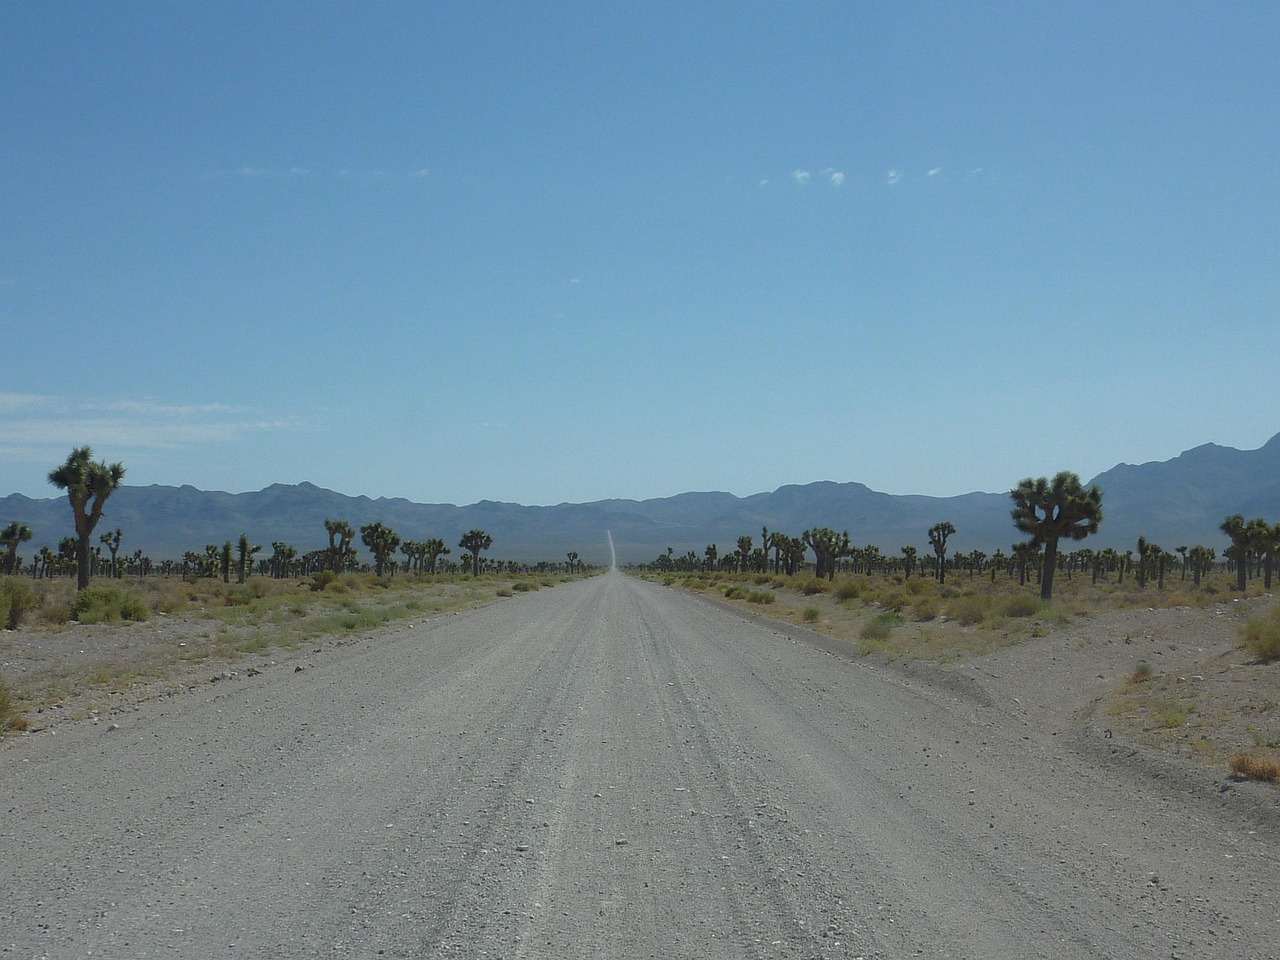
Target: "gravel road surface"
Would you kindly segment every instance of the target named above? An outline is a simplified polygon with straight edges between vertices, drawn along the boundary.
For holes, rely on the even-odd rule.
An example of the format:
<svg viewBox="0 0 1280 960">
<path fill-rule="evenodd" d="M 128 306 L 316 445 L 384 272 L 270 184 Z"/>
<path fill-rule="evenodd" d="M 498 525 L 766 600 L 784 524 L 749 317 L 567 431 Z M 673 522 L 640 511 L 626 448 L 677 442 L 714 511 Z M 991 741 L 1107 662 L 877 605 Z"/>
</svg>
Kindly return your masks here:
<svg viewBox="0 0 1280 960">
<path fill-rule="evenodd" d="M 432 621 L 292 664 L 207 686 L 98 725 L 82 724 L 22 738 L 0 750 L 0 957 L 659 958 L 1275 958 L 1280 951 L 1280 851 L 1273 822 L 1173 792 L 1148 775 L 1101 759 L 985 700 L 838 655 L 694 596 L 613 573 Z"/>
</svg>

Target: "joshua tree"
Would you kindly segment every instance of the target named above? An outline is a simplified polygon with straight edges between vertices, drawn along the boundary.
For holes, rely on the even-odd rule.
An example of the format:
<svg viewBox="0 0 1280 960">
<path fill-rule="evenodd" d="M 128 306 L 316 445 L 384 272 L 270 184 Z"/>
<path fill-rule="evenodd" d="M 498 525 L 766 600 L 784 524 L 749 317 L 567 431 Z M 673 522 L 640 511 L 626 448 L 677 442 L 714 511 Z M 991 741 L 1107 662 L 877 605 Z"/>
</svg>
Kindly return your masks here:
<svg viewBox="0 0 1280 960">
<path fill-rule="evenodd" d="M 329 538 L 328 561 L 331 569 L 338 573 L 344 570 L 348 560 L 352 556 L 351 542 L 356 532 L 347 521 L 325 519 L 324 525 Z"/>
<path fill-rule="evenodd" d="M 93 462 L 91 449 L 87 446 L 73 449 L 64 464 L 49 473 L 48 478 L 50 483 L 66 491 L 73 511 L 76 533 L 77 590 L 82 590 L 88 586 L 91 562 L 90 539 L 94 528 L 102 516 L 105 503 L 109 496 L 120 487 L 126 469 L 120 463 Z"/>
<path fill-rule="evenodd" d="M 718 549 L 715 543 L 707 545 L 704 552 L 706 559 L 706 570 L 711 571 L 716 570 L 716 564 L 718 553 Z"/>
<path fill-rule="evenodd" d="M 107 547 L 111 555 L 111 575 L 115 578 L 120 578 L 121 574 L 119 566 L 117 565 L 116 558 L 122 542 L 122 530 L 118 528 L 113 531 L 99 535 L 99 541 Z"/>
<path fill-rule="evenodd" d="M 852 548 L 847 530 L 838 535 L 831 529 L 823 527 L 804 531 L 801 538 L 802 542 L 815 552 L 815 575 L 820 579 L 824 577 L 833 581 L 837 563 L 841 558 L 850 555 Z"/>
<path fill-rule="evenodd" d="M 26 524 L 15 521 L 6 526 L 0 533 L 0 544 L 6 548 L 7 552 L 5 559 L 5 572 L 10 575 L 15 575 L 18 571 L 18 558 L 17 551 L 21 543 L 31 541 L 33 534 L 31 528 Z"/>
<path fill-rule="evenodd" d="M 1257 559 L 1264 577 L 1264 589 L 1269 592 L 1271 588 L 1274 554 L 1280 546 L 1280 526 L 1273 526 L 1261 518 L 1254 518 L 1245 526 L 1249 537 L 1249 544 L 1253 557 Z"/>
<path fill-rule="evenodd" d="M 1237 590 L 1243 593 L 1247 590 L 1247 571 L 1251 541 L 1251 535 L 1242 515 L 1236 514 L 1227 517 L 1219 527 L 1230 538 L 1232 545 L 1227 554 L 1235 562 L 1237 577 Z"/>
<path fill-rule="evenodd" d="M 913 546 L 904 546 L 900 548 L 904 558 L 904 562 L 905 579 L 909 579 L 914 568 L 917 554 L 917 548 Z"/>
<path fill-rule="evenodd" d="M 375 560 L 375 572 L 377 576 L 381 577 L 396 549 L 400 543 L 400 538 L 391 528 L 387 527 L 380 522 L 374 522 L 360 527 L 362 540 L 368 549 L 373 553 Z"/>
<path fill-rule="evenodd" d="M 1045 478 L 1025 479 L 1009 494 L 1015 504 L 1011 515 L 1018 530 L 1031 536 L 1035 542 L 1045 547 L 1041 578 L 1041 599 L 1048 600 L 1052 598 L 1053 575 L 1056 568 L 1058 543 L 1061 538 L 1079 540 L 1097 531 L 1102 520 L 1101 491 L 1096 485 L 1086 490 L 1076 474 L 1063 470 L 1050 481 Z"/>
<path fill-rule="evenodd" d="M 233 553 L 231 540 L 225 541 L 219 553 L 218 562 L 224 584 L 230 582 L 230 572 L 232 564 L 232 557 Z"/>
<path fill-rule="evenodd" d="M 480 529 L 472 529 L 462 536 L 459 542 L 458 546 L 472 554 L 472 561 L 471 566 L 473 574 L 478 575 L 480 571 L 480 555 L 482 551 L 490 549 L 493 543 L 493 537 Z M 669 547 L 668 556 L 671 552 Z"/>
<path fill-rule="evenodd" d="M 1189 561 L 1193 575 L 1193 585 L 1198 588 L 1203 573 L 1208 571 L 1216 557 L 1216 551 L 1202 545 L 1196 545 L 1189 550 Z"/>
<path fill-rule="evenodd" d="M 253 556 L 263 548 L 259 545 L 252 545 L 245 532 L 239 536 L 237 549 L 238 553 L 237 583 L 244 584 L 253 561 Z"/>
<path fill-rule="evenodd" d="M 446 555 L 451 552 L 442 539 L 434 538 L 423 542 L 423 553 L 426 570 L 429 574 L 435 574 L 437 558 L 442 555 Z"/>
<path fill-rule="evenodd" d="M 936 557 L 937 563 L 936 575 L 939 583 L 945 582 L 946 555 L 946 544 L 948 537 L 956 532 L 954 525 L 947 520 L 936 524 L 928 529 L 928 537 Z"/>
</svg>

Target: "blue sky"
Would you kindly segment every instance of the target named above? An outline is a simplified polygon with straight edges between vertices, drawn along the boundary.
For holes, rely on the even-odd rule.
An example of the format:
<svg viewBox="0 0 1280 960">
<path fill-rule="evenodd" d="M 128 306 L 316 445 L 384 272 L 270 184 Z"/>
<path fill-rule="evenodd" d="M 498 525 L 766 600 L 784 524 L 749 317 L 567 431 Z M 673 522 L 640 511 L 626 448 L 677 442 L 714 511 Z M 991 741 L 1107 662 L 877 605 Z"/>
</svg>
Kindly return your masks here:
<svg viewBox="0 0 1280 960">
<path fill-rule="evenodd" d="M 817 480 L 860 481 L 885 492 L 939 495 L 1008 490 L 1022 477 L 1072 469 L 1087 478 L 1121 461 L 1164 460 L 1204 441 L 1255 449 L 1280 429 L 1274 394 L 1280 305 L 1280 8 L 1273 4 L 1024 3 L 4 3 L 0 50 L 0 323 L 8 363 L 0 394 L 0 494 L 56 495 L 44 477 L 75 445 L 127 466 L 129 484 L 185 484 L 237 492 L 303 479 L 346 493 L 464 504 L 487 498 L 539 504 L 722 489 L 741 495 Z"/>
</svg>

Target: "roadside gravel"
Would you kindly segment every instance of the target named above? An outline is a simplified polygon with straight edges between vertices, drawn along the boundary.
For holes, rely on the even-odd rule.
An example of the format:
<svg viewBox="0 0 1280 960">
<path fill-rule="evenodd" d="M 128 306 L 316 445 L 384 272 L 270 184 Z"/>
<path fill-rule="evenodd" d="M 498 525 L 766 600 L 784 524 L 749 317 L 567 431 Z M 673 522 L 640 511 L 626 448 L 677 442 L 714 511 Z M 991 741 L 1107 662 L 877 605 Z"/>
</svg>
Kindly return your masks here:
<svg viewBox="0 0 1280 960">
<path fill-rule="evenodd" d="M 1276 822 L 1267 812 L 1176 790 L 1124 764 L 1103 763 L 1048 722 L 1010 710 L 1000 689 L 884 668 L 824 649 L 816 636 L 737 614 L 687 594 L 613 574 L 392 630 L 378 642 L 328 648 L 293 662 L 133 706 L 107 724 L 67 724 L 0 749 L 1 954 L 23 957 L 837 957 L 1273 958 L 1280 933 L 1273 900 L 1280 883 Z"/>
</svg>

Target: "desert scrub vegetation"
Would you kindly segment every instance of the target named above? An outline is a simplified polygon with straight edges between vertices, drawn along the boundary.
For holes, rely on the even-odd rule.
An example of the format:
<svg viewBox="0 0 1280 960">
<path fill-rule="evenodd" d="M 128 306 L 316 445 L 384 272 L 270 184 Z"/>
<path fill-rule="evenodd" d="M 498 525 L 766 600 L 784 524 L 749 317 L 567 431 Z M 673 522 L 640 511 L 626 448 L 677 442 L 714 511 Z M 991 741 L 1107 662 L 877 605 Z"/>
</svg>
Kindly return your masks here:
<svg viewBox="0 0 1280 960">
<path fill-rule="evenodd" d="M 20 731 L 28 728 L 29 725 L 14 702 L 10 694 L 8 685 L 0 678 L 0 732 Z"/>
<path fill-rule="evenodd" d="M 40 599 L 35 589 L 28 580 L 15 577 L 0 578 L 0 621 L 7 629 L 16 630 L 20 626 L 27 614 L 39 606 Z"/>
<path fill-rule="evenodd" d="M 142 598 L 115 583 L 93 584 L 78 592 L 70 605 L 71 616 L 81 624 L 117 623 L 124 621 L 147 621 L 150 617 L 151 611 Z"/>
<path fill-rule="evenodd" d="M 1262 616 L 1250 618 L 1244 625 L 1241 632 L 1241 637 L 1244 644 L 1255 656 L 1259 663 L 1269 663 L 1280 660 L 1280 606 L 1272 608 L 1268 613 Z"/>
<path fill-rule="evenodd" d="M 1247 751 L 1241 751 L 1230 756 L 1228 760 L 1228 766 L 1233 776 L 1242 779 L 1256 780 L 1280 785 L 1280 762 L 1270 757 L 1263 756 Z"/>
</svg>

